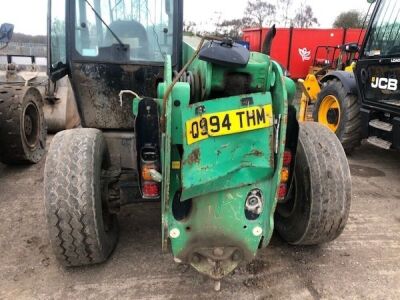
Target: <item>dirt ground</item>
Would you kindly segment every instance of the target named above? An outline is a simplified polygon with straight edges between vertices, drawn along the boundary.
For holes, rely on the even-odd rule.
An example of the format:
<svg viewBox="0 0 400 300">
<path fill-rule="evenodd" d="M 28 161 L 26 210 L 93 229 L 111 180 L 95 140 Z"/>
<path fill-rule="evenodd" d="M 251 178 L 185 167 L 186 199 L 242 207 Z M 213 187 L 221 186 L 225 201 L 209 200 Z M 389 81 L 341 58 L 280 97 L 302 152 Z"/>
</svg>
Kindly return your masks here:
<svg viewBox="0 0 400 300">
<path fill-rule="evenodd" d="M 342 236 L 332 243 L 318 247 L 298 247 L 288 246 L 276 235 L 268 248 L 261 251 L 255 261 L 240 268 L 222 282 L 222 290 L 218 293 L 213 291 L 212 283 L 188 267 L 174 263 L 171 254 L 161 255 L 160 206 L 155 204 L 131 206 L 120 218 L 121 232 L 119 244 L 107 263 L 86 268 L 64 269 L 56 262 L 47 237 L 42 194 L 44 162 L 31 167 L 8 167 L 0 164 L 0 299 L 99 299 L 118 298 L 141 299 L 227 299 L 342 299 L 400 299 L 400 157 L 398 153 L 379 150 L 369 146 L 362 146 L 350 159 L 353 184 L 353 200 L 349 222 Z"/>
</svg>

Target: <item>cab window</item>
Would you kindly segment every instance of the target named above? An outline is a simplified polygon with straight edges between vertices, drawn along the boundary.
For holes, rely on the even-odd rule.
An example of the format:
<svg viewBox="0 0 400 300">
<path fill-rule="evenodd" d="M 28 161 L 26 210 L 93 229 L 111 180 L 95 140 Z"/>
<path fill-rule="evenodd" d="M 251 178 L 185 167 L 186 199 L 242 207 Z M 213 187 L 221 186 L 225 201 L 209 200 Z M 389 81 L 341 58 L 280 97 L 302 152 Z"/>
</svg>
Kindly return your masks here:
<svg viewBox="0 0 400 300">
<path fill-rule="evenodd" d="M 398 19 L 400 15 L 400 1 L 382 0 L 381 5 L 380 5 L 372 24 L 364 52 L 364 55 L 369 57 L 378 56 L 396 56 L 400 55 L 400 23 Z"/>
<path fill-rule="evenodd" d="M 51 7 L 51 28 L 50 32 L 51 36 L 51 64 L 54 68 L 60 64 L 66 64 L 66 24 L 65 20 L 66 16 L 66 0 L 60 0 L 56 2 L 52 0 Z"/>
<path fill-rule="evenodd" d="M 84 57 L 95 57 L 101 60 L 101 50 L 112 46 L 121 42 L 126 45 L 129 45 L 129 58 L 133 61 L 142 61 L 163 62 L 167 54 L 172 54 L 173 32 L 173 15 L 172 6 L 173 0 L 76 0 L 75 33 L 75 43 L 77 52 Z"/>
</svg>

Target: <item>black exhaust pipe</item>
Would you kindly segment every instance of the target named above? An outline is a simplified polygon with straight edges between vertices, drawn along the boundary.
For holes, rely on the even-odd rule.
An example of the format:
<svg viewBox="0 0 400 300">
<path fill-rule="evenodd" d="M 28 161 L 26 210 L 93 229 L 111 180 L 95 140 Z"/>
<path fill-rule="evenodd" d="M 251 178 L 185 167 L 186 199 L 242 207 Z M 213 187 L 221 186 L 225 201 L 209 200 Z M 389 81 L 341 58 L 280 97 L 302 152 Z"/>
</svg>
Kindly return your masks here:
<svg viewBox="0 0 400 300">
<path fill-rule="evenodd" d="M 269 56 L 271 52 L 272 43 L 274 38 L 276 35 L 276 28 L 275 23 L 269 30 L 266 35 L 262 48 L 262 53 L 267 55 Z"/>
</svg>

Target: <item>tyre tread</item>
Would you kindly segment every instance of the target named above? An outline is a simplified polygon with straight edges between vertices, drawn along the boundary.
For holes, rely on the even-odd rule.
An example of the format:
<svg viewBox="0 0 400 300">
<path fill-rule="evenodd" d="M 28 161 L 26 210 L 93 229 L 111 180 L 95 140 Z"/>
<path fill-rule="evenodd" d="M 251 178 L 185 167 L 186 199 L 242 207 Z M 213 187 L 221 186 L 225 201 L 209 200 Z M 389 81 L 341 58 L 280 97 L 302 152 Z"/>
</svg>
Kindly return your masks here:
<svg viewBox="0 0 400 300">
<path fill-rule="evenodd" d="M 0 161 L 7 164 L 12 164 L 35 163 L 39 162 L 44 155 L 45 149 L 47 131 L 43 111 L 43 101 L 39 91 L 35 87 L 2 86 L 0 89 L 0 139 L 1 143 L 0 150 Z M 28 94 L 30 95 L 35 94 L 33 99 L 35 105 L 39 112 L 40 118 L 38 125 L 39 127 L 39 137 L 38 144 L 32 149 L 25 145 L 22 134 L 21 125 L 21 119 L 25 103 L 26 105 L 25 98 Z"/>
<path fill-rule="evenodd" d="M 298 193 L 297 208 L 288 216 L 280 214 L 279 206 L 275 217 L 277 230 L 284 239 L 291 244 L 300 245 L 316 245 L 334 240 L 341 234 L 346 224 L 349 215 L 351 196 L 351 177 L 348 162 L 344 150 L 336 136 L 326 127 L 318 123 L 310 122 L 300 124 L 300 129 L 295 170 L 297 181 L 296 193 Z"/>
<path fill-rule="evenodd" d="M 351 179 L 347 159 L 339 142 L 328 129 L 315 123 L 309 123 L 302 126 L 300 141 L 305 150 L 306 155 L 309 155 L 308 159 L 311 176 L 311 186 L 312 196 L 311 214 L 308 226 L 308 230 L 298 243 L 303 245 L 318 244 L 333 240 L 341 234 L 345 226 L 348 216 L 350 208 L 351 188 Z M 314 147 L 315 143 L 321 147 Z"/>
<path fill-rule="evenodd" d="M 360 105 L 357 96 L 346 91 L 342 83 L 337 79 L 333 79 L 328 81 L 327 81 L 318 96 L 318 99 L 315 106 L 313 116 L 314 121 L 318 123 L 318 112 L 322 101 L 327 94 L 336 93 L 338 99 L 341 104 L 341 110 L 342 120 L 336 133 L 343 147 L 347 153 L 350 153 L 361 144 L 361 120 Z"/>
<path fill-rule="evenodd" d="M 94 129 L 74 129 L 58 133 L 53 139 L 46 162 L 45 171 L 45 200 L 46 212 L 50 234 L 50 240 L 57 258 L 65 266 L 78 266 L 103 262 L 110 254 L 116 243 L 116 236 L 112 236 L 109 240 L 100 234 L 102 230 L 98 228 L 97 219 L 95 207 L 95 183 L 92 174 L 96 158 L 96 149 L 103 141 L 101 131 Z"/>
</svg>

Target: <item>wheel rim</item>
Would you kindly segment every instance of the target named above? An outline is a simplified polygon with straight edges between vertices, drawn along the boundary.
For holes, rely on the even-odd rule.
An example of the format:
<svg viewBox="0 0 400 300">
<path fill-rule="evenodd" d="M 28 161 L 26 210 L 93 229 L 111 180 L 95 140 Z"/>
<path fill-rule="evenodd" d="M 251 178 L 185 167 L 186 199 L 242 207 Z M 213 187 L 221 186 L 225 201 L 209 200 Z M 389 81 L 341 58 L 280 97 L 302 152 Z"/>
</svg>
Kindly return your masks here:
<svg viewBox="0 0 400 300">
<path fill-rule="evenodd" d="M 31 102 L 25 107 L 25 109 L 23 114 L 22 123 L 23 137 L 26 143 L 30 148 L 34 148 L 36 146 L 39 136 L 39 127 L 40 117 L 39 112 L 35 104 Z"/>
<path fill-rule="evenodd" d="M 334 132 L 336 132 L 339 126 L 340 122 L 341 115 L 340 110 L 340 105 L 339 101 L 336 97 L 332 95 L 329 95 L 324 98 L 323 99 L 319 108 L 318 115 L 318 122 L 326 126 Z"/>
</svg>

